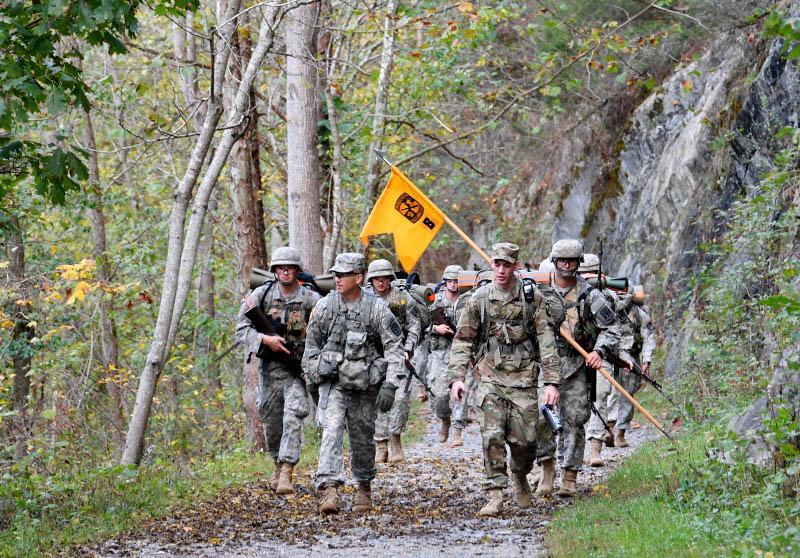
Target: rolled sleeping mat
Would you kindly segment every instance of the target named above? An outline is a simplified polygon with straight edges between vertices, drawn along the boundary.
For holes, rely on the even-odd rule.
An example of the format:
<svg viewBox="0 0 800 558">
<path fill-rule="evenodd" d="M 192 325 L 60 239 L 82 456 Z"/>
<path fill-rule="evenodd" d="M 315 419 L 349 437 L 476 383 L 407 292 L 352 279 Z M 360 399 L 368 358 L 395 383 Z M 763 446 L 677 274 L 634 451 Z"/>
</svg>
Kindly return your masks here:
<svg viewBox="0 0 800 558">
<path fill-rule="evenodd" d="M 269 271 L 257 268 L 252 268 L 249 279 L 249 287 L 251 291 L 263 285 L 269 281 L 273 281 L 276 280 L 276 276 Z"/>
<path fill-rule="evenodd" d="M 493 278 L 493 272 L 490 270 L 480 270 L 478 271 L 460 271 L 458 274 L 458 284 L 459 294 L 463 293 L 484 282 L 490 282 Z M 520 270 L 516 272 L 516 276 L 522 279 L 530 279 L 541 285 L 550 285 L 551 281 L 551 276 L 549 271 L 528 270 Z"/>
</svg>

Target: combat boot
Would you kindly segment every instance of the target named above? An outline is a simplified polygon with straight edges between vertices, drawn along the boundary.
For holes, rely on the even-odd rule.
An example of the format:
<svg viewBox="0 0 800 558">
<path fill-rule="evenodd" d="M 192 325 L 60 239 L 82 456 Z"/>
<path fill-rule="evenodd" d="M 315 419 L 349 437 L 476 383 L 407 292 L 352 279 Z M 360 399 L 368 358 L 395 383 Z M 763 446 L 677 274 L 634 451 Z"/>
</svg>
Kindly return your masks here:
<svg viewBox="0 0 800 558">
<path fill-rule="evenodd" d="M 398 464 L 404 462 L 404 456 L 402 444 L 401 435 L 399 434 L 392 434 L 390 440 L 390 448 L 389 464 Z"/>
<path fill-rule="evenodd" d="M 447 442 L 449 436 L 449 432 L 451 424 L 450 417 L 446 419 L 441 419 L 441 426 L 439 436 L 439 443 L 443 443 Z"/>
<path fill-rule="evenodd" d="M 610 432 L 613 432 L 615 427 L 616 421 L 608 421 L 608 430 L 606 433 L 603 441 L 607 447 L 615 447 L 615 439 Z"/>
<path fill-rule="evenodd" d="M 462 428 L 458 427 L 453 427 L 453 435 L 451 443 L 452 447 L 459 447 L 463 446 L 462 432 Z"/>
<path fill-rule="evenodd" d="M 577 470 L 564 469 L 560 488 L 557 495 L 564 497 L 573 497 L 576 493 Z"/>
<path fill-rule="evenodd" d="M 371 485 L 370 481 L 359 481 L 358 484 L 353 506 L 352 511 L 355 513 L 364 513 L 369 511 L 372 509 L 371 490 Z"/>
<path fill-rule="evenodd" d="M 552 494 L 554 490 L 555 470 L 555 459 L 551 458 L 541 462 L 542 471 L 538 486 L 535 492 L 535 496 L 538 497 L 548 496 Z"/>
<path fill-rule="evenodd" d="M 280 495 L 287 495 L 295 493 L 292 482 L 294 464 L 284 463 L 281 467 L 280 475 L 276 489 L 276 493 Z"/>
<path fill-rule="evenodd" d="M 340 512 L 340 502 L 337 489 L 334 485 L 325 489 L 321 501 L 319 508 L 319 512 L 324 515 L 337 514 Z"/>
<path fill-rule="evenodd" d="M 385 440 L 381 441 L 376 441 L 376 450 L 375 463 L 386 463 L 388 459 L 388 442 Z"/>
<path fill-rule="evenodd" d="M 602 441 L 597 439 L 590 439 L 591 448 L 590 449 L 590 465 L 593 467 L 601 467 L 605 465 L 605 464 L 601 456 Z"/>
<path fill-rule="evenodd" d="M 281 468 L 281 464 L 274 460 L 273 461 L 273 473 L 269 479 L 268 483 L 272 491 L 276 491 L 278 485 Z"/>
<path fill-rule="evenodd" d="M 488 503 L 477 513 L 477 517 L 497 517 L 503 511 L 503 502 L 504 490 L 499 488 L 497 489 L 493 489 L 489 491 L 490 499 Z"/>
<path fill-rule="evenodd" d="M 619 429 L 616 433 L 614 441 L 616 446 L 622 448 L 630 446 L 625 437 L 625 429 Z"/>
<path fill-rule="evenodd" d="M 524 509 L 530 508 L 532 505 L 531 492 L 531 488 L 527 480 L 527 475 L 523 473 L 517 473 L 513 473 L 514 491 L 516 500 L 519 508 Z"/>
</svg>

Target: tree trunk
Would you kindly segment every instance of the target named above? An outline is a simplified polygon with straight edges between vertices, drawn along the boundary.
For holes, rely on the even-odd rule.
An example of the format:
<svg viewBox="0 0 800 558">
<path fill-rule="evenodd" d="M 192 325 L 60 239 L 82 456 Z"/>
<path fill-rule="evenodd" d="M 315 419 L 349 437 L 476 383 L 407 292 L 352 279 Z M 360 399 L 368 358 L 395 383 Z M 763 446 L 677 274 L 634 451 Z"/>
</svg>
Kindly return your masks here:
<svg viewBox="0 0 800 558">
<path fill-rule="evenodd" d="M 228 64 L 232 36 L 236 29 L 236 20 L 232 17 L 238 13 L 242 0 L 229 0 L 223 19 L 223 24 L 216 32 L 221 38 L 215 37 L 214 43 L 222 49 L 214 55 L 212 93 L 209 98 L 204 123 L 191 154 L 185 174 L 176 189 L 170 217 L 170 229 L 162 292 L 158 316 L 146 362 L 140 378 L 135 404 L 129 424 L 124 451 L 121 460 L 122 464 L 139 464 L 143 451 L 144 436 L 157 383 L 167 352 L 167 342 L 173 315 L 178 285 L 178 276 L 183 251 L 185 218 L 194 188 L 212 141 L 222 110 L 219 94 L 222 89 L 222 83 Z"/>
<path fill-rule="evenodd" d="M 319 113 L 316 92 L 318 83 L 314 39 L 319 2 L 312 2 L 293 11 L 286 33 L 287 70 L 287 172 L 289 244 L 299 250 L 303 259 L 304 268 L 313 273 L 319 273 L 323 270 L 322 231 L 320 227 L 320 202 L 319 155 L 317 150 Z"/>
<path fill-rule="evenodd" d="M 203 226 L 201 243 L 199 249 L 201 255 L 197 294 L 197 310 L 204 315 L 210 321 L 215 318 L 214 296 L 215 292 L 215 280 L 213 272 L 214 229 L 212 218 L 207 218 Z M 219 364 L 214 357 L 212 337 L 207 332 L 201 328 L 197 336 L 197 356 L 200 362 L 205 364 L 209 388 L 207 392 L 208 401 L 212 400 L 216 393 L 222 386 L 219 368 Z M 209 206 L 209 213 L 213 216 L 217 210 L 217 202 L 216 197 L 212 197 Z"/>
<path fill-rule="evenodd" d="M 14 444 L 16 457 L 21 458 L 27 454 L 27 442 L 30 436 L 29 428 L 28 405 L 31 383 L 30 373 L 32 352 L 30 341 L 34 335 L 34 330 L 25 312 L 27 307 L 14 301 L 29 299 L 25 265 L 24 240 L 22 225 L 17 216 L 11 214 L 6 233 L 6 256 L 9 262 L 8 271 L 12 284 L 17 286 L 17 292 L 7 306 L 7 313 L 14 323 L 12 334 L 12 360 L 14 375 L 12 394 L 12 409 L 15 413 L 11 422 L 10 437 Z"/>
<path fill-rule="evenodd" d="M 376 200 L 381 161 L 374 150 L 382 148 L 388 101 L 387 102 L 389 83 L 393 62 L 395 31 L 394 21 L 400 0 L 390 0 L 387 9 L 387 13 L 384 25 L 384 35 L 379 74 L 375 99 L 375 110 L 371 132 L 372 138 L 368 151 L 368 163 L 365 187 L 364 207 L 362 213 L 362 223 L 365 223 Z"/>
<path fill-rule="evenodd" d="M 252 115 L 248 120 L 242 140 L 235 143 L 231 151 L 230 182 L 234 229 L 236 237 L 236 262 L 239 279 L 237 286 L 238 293 L 241 299 L 249 292 L 249 274 L 254 267 L 265 268 L 267 264 L 267 256 L 259 158 L 258 119 L 255 98 L 255 87 L 250 87 L 248 113 Z M 258 359 L 252 358 L 255 363 L 243 366 L 243 400 L 246 416 L 246 435 L 255 451 L 266 451 L 266 441 L 257 406 L 259 374 Z M 241 79 L 242 70 L 251 60 L 251 44 L 248 36 L 241 36 L 234 47 L 239 53 L 232 65 L 232 86 Z"/>
<path fill-rule="evenodd" d="M 116 333 L 116 325 L 112 316 L 112 302 L 110 297 L 104 294 L 99 306 L 101 341 L 100 361 L 105 374 L 104 384 L 111 399 L 109 413 L 115 450 L 115 454 L 119 457 L 124 447 L 125 420 L 123 414 L 123 399 L 121 387 L 118 383 L 118 341 Z M 89 183 L 91 206 L 90 212 L 93 227 L 94 254 L 97 265 L 98 280 L 101 284 L 109 285 L 111 281 L 111 267 L 108 259 L 105 221 L 102 190 L 100 184 L 97 148 L 91 112 L 85 111 L 86 124 L 84 130 L 84 139 L 88 154 Z"/>
</svg>

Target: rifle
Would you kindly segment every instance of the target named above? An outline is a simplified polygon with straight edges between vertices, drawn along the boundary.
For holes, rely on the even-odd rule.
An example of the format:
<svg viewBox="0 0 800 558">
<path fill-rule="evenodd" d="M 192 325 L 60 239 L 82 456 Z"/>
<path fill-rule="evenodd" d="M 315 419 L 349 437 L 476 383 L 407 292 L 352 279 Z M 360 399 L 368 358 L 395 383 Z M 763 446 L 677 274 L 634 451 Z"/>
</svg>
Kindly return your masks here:
<svg viewBox="0 0 800 558">
<path fill-rule="evenodd" d="M 302 380 L 304 375 L 300 359 L 298 356 L 294 342 L 286 339 L 285 325 L 278 324 L 279 327 L 283 325 L 281 333 L 276 328 L 276 324 L 263 311 L 257 303 L 253 301 L 254 304 L 244 314 L 251 322 L 256 330 L 263 335 L 279 335 L 284 339 L 285 345 L 290 353 L 277 352 L 273 351 L 266 346 L 262 344 L 259 349 L 256 355 L 264 361 L 272 361 L 277 362 L 283 365 L 294 375 L 298 377 Z"/>
<path fill-rule="evenodd" d="M 431 397 L 435 399 L 435 395 L 427 384 L 425 380 L 423 380 L 416 370 L 412 363 L 408 360 L 404 359 L 405 366 L 409 372 L 404 389 L 404 393 L 408 394 L 410 390 L 411 381 L 412 377 L 416 377 L 430 395 Z"/>
<path fill-rule="evenodd" d="M 434 325 L 446 325 L 454 332 L 456 331 L 456 327 L 449 318 L 448 319 L 444 312 L 444 307 L 436 307 L 431 313 L 431 319 Z M 446 334 L 443 336 L 450 338 L 454 337 L 454 333 L 452 334 Z"/>
<path fill-rule="evenodd" d="M 631 361 L 634 367 L 628 371 L 639 376 L 644 380 L 651 385 L 675 407 L 680 409 L 664 390 L 661 384 L 650 376 L 644 371 L 636 360 L 631 357 Z M 618 358 L 616 355 L 609 355 L 608 361 L 616 366 L 627 369 L 627 363 Z"/>
</svg>

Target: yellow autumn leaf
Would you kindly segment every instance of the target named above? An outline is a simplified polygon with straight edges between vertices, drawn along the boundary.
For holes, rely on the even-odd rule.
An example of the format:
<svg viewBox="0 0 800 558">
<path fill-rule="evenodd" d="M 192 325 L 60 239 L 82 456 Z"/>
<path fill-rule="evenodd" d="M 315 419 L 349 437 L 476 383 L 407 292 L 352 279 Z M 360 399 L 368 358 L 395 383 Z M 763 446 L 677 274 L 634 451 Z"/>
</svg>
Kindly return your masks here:
<svg viewBox="0 0 800 558">
<path fill-rule="evenodd" d="M 85 279 L 91 277 L 95 267 L 95 260 L 85 258 L 76 264 L 63 264 L 56 267 L 57 271 L 61 274 L 61 278 L 68 280 L 76 280 Z"/>
<path fill-rule="evenodd" d="M 50 247 L 50 253 L 51 255 L 55 255 L 57 250 L 56 245 L 52 244 Z"/>
<path fill-rule="evenodd" d="M 471 2 L 461 2 L 458 8 L 461 13 L 470 13 L 474 11 L 473 3 Z"/>
<path fill-rule="evenodd" d="M 79 281 L 72 290 L 69 295 L 67 299 L 67 304 L 73 304 L 76 300 L 80 301 L 84 300 L 86 295 L 91 288 L 90 284 L 84 281 Z"/>
<path fill-rule="evenodd" d="M 0 263 L 0 269 L 4 269 L 8 267 L 9 265 L 9 261 L 3 261 L 1 262 Z"/>
</svg>

